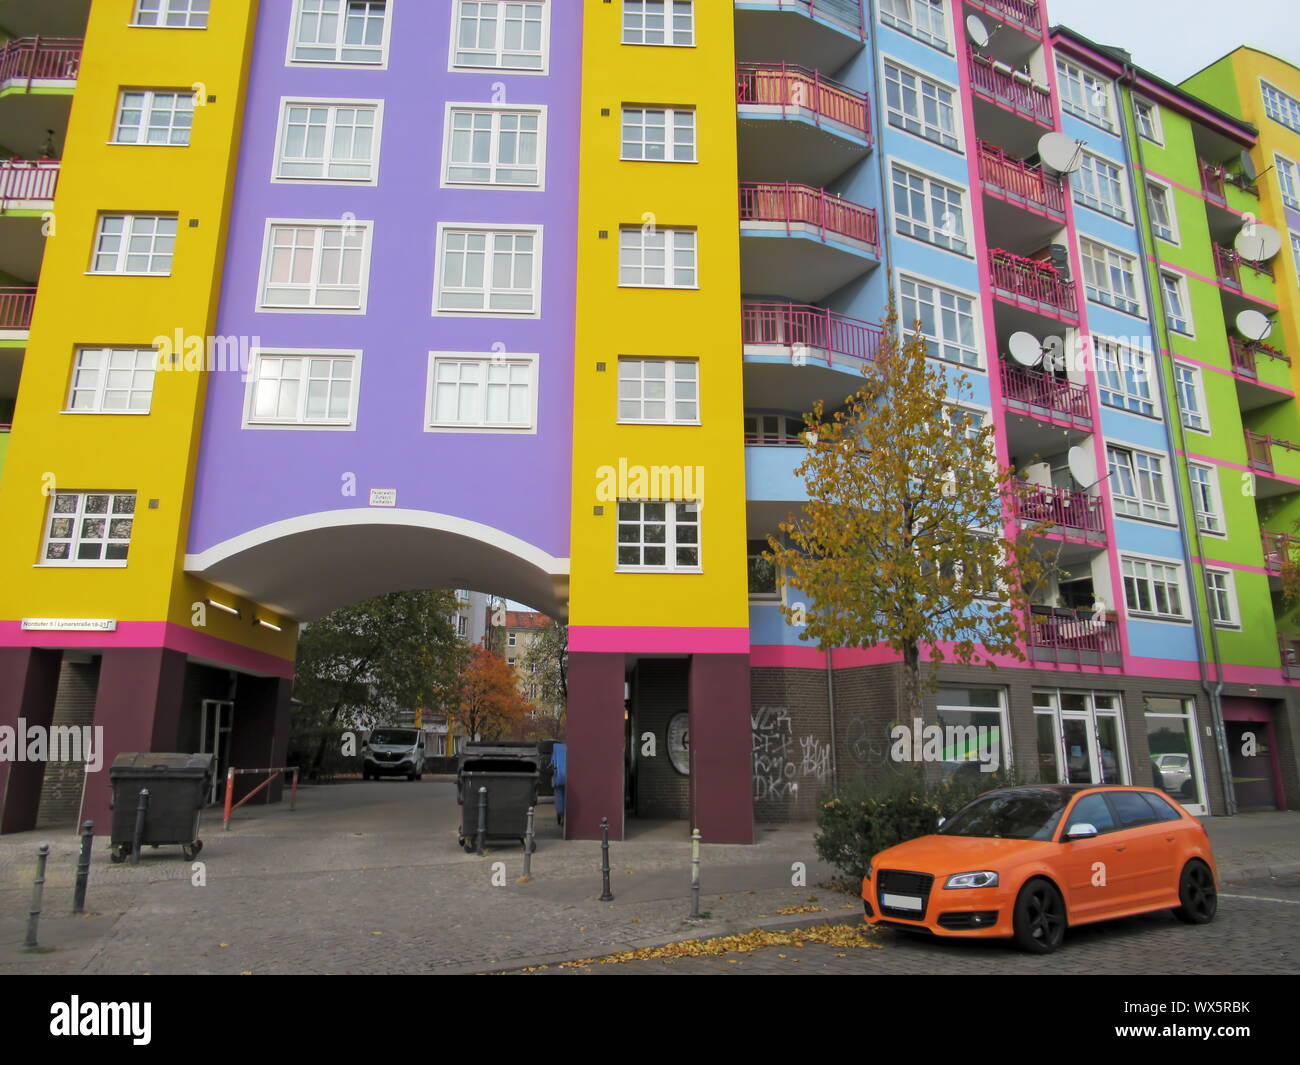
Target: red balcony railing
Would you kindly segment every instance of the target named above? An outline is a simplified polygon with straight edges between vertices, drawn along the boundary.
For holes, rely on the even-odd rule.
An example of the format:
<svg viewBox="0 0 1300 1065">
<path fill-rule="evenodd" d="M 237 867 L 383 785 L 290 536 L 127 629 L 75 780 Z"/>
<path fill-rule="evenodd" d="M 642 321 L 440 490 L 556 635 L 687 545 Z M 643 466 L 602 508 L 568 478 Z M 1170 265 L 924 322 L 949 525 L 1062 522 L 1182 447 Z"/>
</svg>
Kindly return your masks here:
<svg viewBox="0 0 1300 1065">
<path fill-rule="evenodd" d="M 53 200 L 62 164 L 57 160 L 26 160 L 14 159 L 0 161 L 0 210 L 7 208 L 11 201 Z"/>
<path fill-rule="evenodd" d="M 1031 166 L 1007 154 L 999 146 L 981 141 L 979 153 L 979 167 L 982 180 L 997 186 L 1010 195 L 1063 215 L 1065 207 L 1064 185 L 1059 177 L 1048 175 L 1041 166 Z"/>
<path fill-rule="evenodd" d="M 1027 28 L 1036 31 L 1041 31 L 1042 25 L 1041 10 L 1038 0 L 978 0 L 983 7 L 1018 22 Z"/>
<path fill-rule="evenodd" d="M 1055 487 L 1023 485 L 1013 497 L 1013 511 L 1019 520 L 1036 523 L 1051 523 L 1058 530 L 1068 533 L 1075 530 L 1095 534 L 1104 534 L 1106 530 L 1101 499 L 1077 490 Z"/>
<path fill-rule="evenodd" d="M 1000 368 L 1004 402 L 1020 403 L 1030 408 L 1036 408 L 1072 421 L 1092 420 L 1092 408 L 1088 390 L 1084 385 L 1038 370 L 1002 361 Z"/>
<path fill-rule="evenodd" d="M 1283 673 L 1287 678 L 1294 679 L 1300 678 L 1300 635 L 1279 635 L 1280 662 Z"/>
<path fill-rule="evenodd" d="M 1289 534 L 1265 531 L 1261 530 L 1261 538 L 1266 569 L 1273 573 L 1279 573 L 1288 562 L 1300 560 L 1300 538 Z"/>
<path fill-rule="evenodd" d="M 1251 467 L 1266 472 L 1273 472 L 1274 466 L 1272 449 L 1276 447 L 1289 451 L 1300 451 L 1300 444 L 1248 430 L 1244 431 L 1248 462 Z"/>
<path fill-rule="evenodd" d="M 789 182 L 746 184 L 740 185 L 740 217 L 742 221 L 784 222 L 788 228 L 794 224 L 804 224 L 816 227 L 824 240 L 832 233 L 860 241 L 878 249 L 879 241 L 877 214 L 874 210 L 819 189 Z"/>
<path fill-rule="evenodd" d="M 1031 80 L 1027 75 L 998 63 L 982 55 L 971 52 L 969 56 L 972 83 L 976 90 L 980 91 L 1047 125 L 1053 124 L 1053 111 L 1051 94 L 1049 90 Z"/>
<path fill-rule="evenodd" d="M 1224 168 L 1203 159 L 1198 159 L 1202 190 L 1208 196 L 1226 204 L 1225 172 Z"/>
<path fill-rule="evenodd" d="M 1231 335 L 1228 339 L 1231 363 L 1234 370 L 1240 374 L 1258 377 L 1258 357 L 1262 356 L 1283 362 L 1290 366 L 1290 358 L 1284 353 L 1260 341 L 1247 341 Z"/>
<path fill-rule="evenodd" d="M 989 249 L 990 265 L 994 286 L 1020 300 L 1027 300 L 1073 314 L 1077 314 L 1077 296 L 1074 284 L 1066 279 L 1050 263 L 1040 260 L 1023 258 L 1003 249 Z"/>
<path fill-rule="evenodd" d="M 884 333 L 878 325 L 845 316 L 825 308 L 796 304 L 747 302 L 742 305 L 742 338 L 745 345 L 771 345 L 812 349 L 827 352 L 828 360 L 835 354 L 865 360 L 875 360 Z"/>
<path fill-rule="evenodd" d="M 1078 652 L 1102 655 L 1116 655 L 1120 653 L 1119 627 L 1112 615 L 1047 607 L 1033 607 L 1029 619 L 1028 642 L 1031 648 L 1049 649 L 1054 652 Z"/>
<path fill-rule="evenodd" d="M 1231 250 L 1216 243 L 1212 245 L 1216 272 L 1218 279 L 1237 288 L 1241 287 L 1240 275 L 1237 255 Z"/>
<path fill-rule="evenodd" d="M 14 79 L 24 80 L 29 83 L 35 80 L 76 80 L 84 41 L 78 38 L 28 37 L 10 40 L 0 47 L 0 83 Z"/>
<path fill-rule="evenodd" d="M 24 330 L 30 327 L 36 292 L 36 287 L 11 288 L 0 288 L 0 329 L 11 330 Z"/>
<path fill-rule="evenodd" d="M 737 103 L 743 105 L 779 106 L 784 110 L 806 110 L 821 118 L 830 119 L 858 131 L 869 141 L 871 134 L 869 102 L 865 95 L 824 77 L 819 72 L 790 64 L 739 63 L 737 67 Z"/>
</svg>

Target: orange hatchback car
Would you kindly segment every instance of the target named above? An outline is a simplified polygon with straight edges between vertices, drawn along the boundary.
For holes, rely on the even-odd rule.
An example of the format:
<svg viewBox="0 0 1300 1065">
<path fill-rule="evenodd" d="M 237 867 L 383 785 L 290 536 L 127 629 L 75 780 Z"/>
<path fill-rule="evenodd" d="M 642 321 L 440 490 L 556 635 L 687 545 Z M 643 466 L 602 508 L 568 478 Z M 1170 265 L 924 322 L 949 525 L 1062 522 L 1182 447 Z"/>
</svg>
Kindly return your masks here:
<svg viewBox="0 0 1300 1065">
<path fill-rule="evenodd" d="M 999 788 L 976 798 L 939 826 L 939 832 L 903 843 L 874 855 L 862 886 L 866 921 L 947 937 L 1012 937 L 1022 949 L 1047 954 L 1061 945 L 1067 927 L 1168 908 L 1182 921 L 1196 925 L 1211 922 L 1217 910 L 1216 869 L 1208 836 L 1202 824 L 1159 790 L 1135 787 L 1060 785 L 1034 785 Z"/>
</svg>

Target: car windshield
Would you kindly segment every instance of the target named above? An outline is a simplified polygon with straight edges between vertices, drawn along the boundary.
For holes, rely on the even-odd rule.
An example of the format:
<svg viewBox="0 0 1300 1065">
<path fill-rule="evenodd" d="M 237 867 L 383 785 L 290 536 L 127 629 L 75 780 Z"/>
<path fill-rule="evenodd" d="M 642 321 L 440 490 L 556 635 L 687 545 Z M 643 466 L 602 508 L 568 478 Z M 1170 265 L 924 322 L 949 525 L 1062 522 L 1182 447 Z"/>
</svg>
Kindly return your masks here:
<svg viewBox="0 0 1300 1065">
<path fill-rule="evenodd" d="M 415 744 L 417 739 L 417 732 L 410 730 L 400 730 L 389 729 L 385 730 L 377 730 L 371 734 L 370 741 L 371 745 L 390 745 L 411 746 Z"/>
<path fill-rule="evenodd" d="M 944 823 L 938 831 L 943 835 L 1031 840 L 1049 840 L 1068 802 L 1069 796 L 1050 789 L 1034 789 L 991 793 L 980 797 L 965 806 Z"/>
</svg>

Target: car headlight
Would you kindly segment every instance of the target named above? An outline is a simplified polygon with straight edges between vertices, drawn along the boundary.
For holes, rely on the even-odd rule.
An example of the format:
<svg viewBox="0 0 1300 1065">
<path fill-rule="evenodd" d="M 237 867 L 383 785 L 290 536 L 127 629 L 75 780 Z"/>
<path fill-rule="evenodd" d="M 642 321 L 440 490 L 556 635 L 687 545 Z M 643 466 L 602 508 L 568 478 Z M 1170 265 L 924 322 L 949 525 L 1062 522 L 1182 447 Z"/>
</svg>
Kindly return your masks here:
<svg viewBox="0 0 1300 1065">
<path fill-rule="evenodd" d="M 997 886 L 999 882 L 998 874 L 994 871 L 976 871 L 951 875 L 945 885 L 945 889 L 976 888 L 983 888 Z"/>
</svg>

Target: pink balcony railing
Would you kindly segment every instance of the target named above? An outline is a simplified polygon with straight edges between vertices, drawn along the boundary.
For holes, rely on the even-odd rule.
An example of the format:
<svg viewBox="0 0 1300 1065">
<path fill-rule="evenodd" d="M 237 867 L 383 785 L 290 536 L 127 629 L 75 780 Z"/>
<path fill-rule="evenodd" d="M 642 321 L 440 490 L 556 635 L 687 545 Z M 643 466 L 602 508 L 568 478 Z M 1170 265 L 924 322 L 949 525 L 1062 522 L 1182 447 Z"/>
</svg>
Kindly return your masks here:
<svg viewBox="0 0 1300 1065">
<path fill-rule="evenodd" d="M 36 293 L 36 287 L 0 288 L 0 329 L 11 330 L 24 330 L 30 328 L 32 314 Z"/>
<path fill-rule="evenodd" d="M 1226 203 L 1225 172 L 1224 168 L 1203 159 L 1198 159 L 1202 190 L 1207 195 L 1219 201 Z"/>
<path fill-rule="evenodd" d="M 1070 421 L 1092 421 L 1092 409 L 1088 389 L 1082 385 L 1040 370 L 1005 362 L 999 365 L 1004 402 L 1018 403 L 1030 408 L 1035 408 Z"/>
<path fill-rule="evenodd" d="M 1018 22 L 1027 28 L 1036 31 L 1041 31 L 1042 25 L 1041 10 L 1038 0 L 977 0 L 984 8 Z"/>
<path fill-rule="evenodd" d="M 790 64 L 739 63 L 737 67 L 737 102 L 741 105 L 777 106 L 786 109 L 811 111 L 815 116 L 832 120 L 858 131 L 869 141 L 871 135 L 869 102 L 866 96 L 822 76 L 819 72 Z"/>
<path fill-rule="evenodd" d="M 1280 662 L 1283 673 L 1287 678 L 1294 679 L 1300 678 L 1300 635 L 1279 635 Z"/>
<path fill-rule="evenodd" d="M 1013 509 L 1016 517 L 1023 521 L 1035 523 L 1050 523 L 1056 527 L 1053 531 L 1080 531 L 1093 534 L 1105 534 L 1105 529 L 1101 499 L 1073 489 L 1025 485 L 1013 497 Z"/>
<path fill-rule="evenodd" d="M 1102 655 L 1116 655 L 1120 653 L 1120 644 L 1118 626 L 1112 615 L 1045 607 L 1033 607 L 1029 619 L 1029 647 L 1061 652 L 1078 652 Z"/>
<path fill-rule="evenodd" d="M 831 233 L 857 240 L 878 249 L 879 241 L 877 216 L 874 210 L 816 188 L 788 183 L 748 183 L 740 185 L 740 220 L 745 221 L 781 222 L 787 225 L 804 224 L 818 228 L 823 241 Z"/>
<path fill-rule="evenodd" d="M 989 249 L 990 265 L 994 287 L 1002 290 L 1018 300 L 1027 300 L 1073 314 L 1077 314 L 1077 297 L 1074 284 L 1064 278 L 1050 263 L 1040 260 L 1023 258 L 1003 249 Z"/>
<path fill-rule="evenodd" d="M 61 167 L 60 160 L 26 160 L 14 159 L 0 161 L 0 209 L 6 209 L 12 201 L 53 200 Z"/>
<path fill-rule="evenodd" d="M 1217 276 L 1219 280 L 1238 288 L 1241 286 L 1238 258 L 1232 250 L 1215 243 L 1212 247 Z"/>
<path fill-rule="evenodd" d="M 1245 376 L 1258 377 L 1258 357 L 1263 356 L 1290 365 L 1290 358 L 1284 353 L 1262 342 L 1256 341 L 1247 341 L 1235 336 L 1230 336 L 1228 340 L 1231 363 L 1234 370 Z"/>
<path fill-rule="evenodd" d="M 1021 74 L 980 54 L 969 52 L 972 83 L 976 90 L 982 92 L 1047 125 L 1053 124 L 1053 109 L 1050 91 Z"/>
<path fill-rule="evenodd" d="M 1279 573 L 1288 562 L 1300 560 L 1300 537 L 1282 533 L 1277 533 L 1261 530 L 1261 538 L 1266 569 L 1272 573 Z"/>
<path fill-rule="evenodd" d="M 15 79 L 31 82 L 37 80 L 75 80 L 78 73 L 84 40 L 78 38 L 28 37 L 10 40 L 0 47 L 0 83 Z"/>
<path fill-rule="evenodd" d="M 1020 160 L 1008 155 L 998 146 L 981 141 L 979 153 L 979 167 L 982 180 L 997 186 L 1010 195 L 1063 215 L 1065 208 L 1064 186 L 1059 178 L 1046 173 L 1041 166 L 1030 166 Z"/>
<path fill-rule="evenodd" d="M 828 362 L 835 354 L 863 360 L 875 360 L 880 346 L 883 330 L 877 325 L 845 316 L 821 307 L 797 304 L 745 302 L 742 307 L 742 338 L 745 345 L 770 345 L 826 351 Z"/>
</svg>

